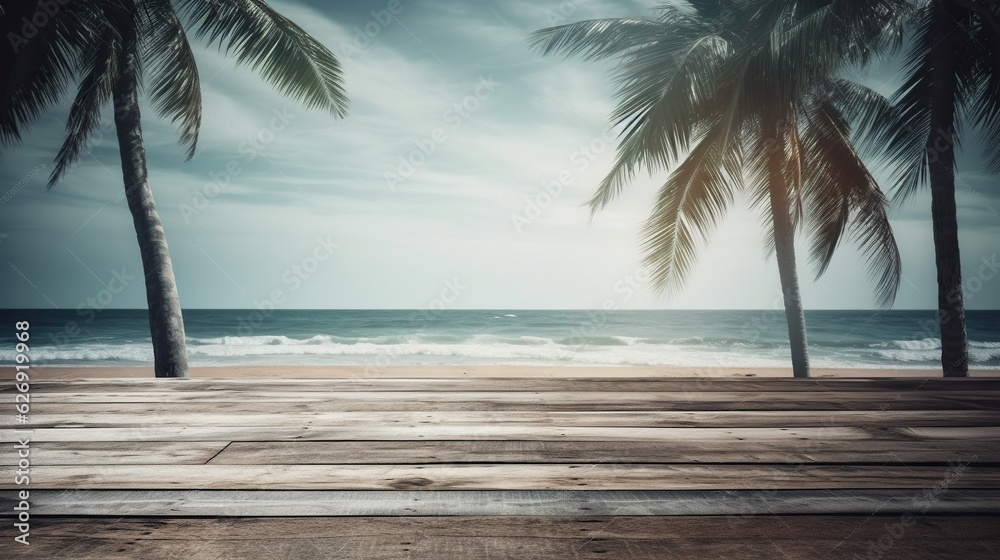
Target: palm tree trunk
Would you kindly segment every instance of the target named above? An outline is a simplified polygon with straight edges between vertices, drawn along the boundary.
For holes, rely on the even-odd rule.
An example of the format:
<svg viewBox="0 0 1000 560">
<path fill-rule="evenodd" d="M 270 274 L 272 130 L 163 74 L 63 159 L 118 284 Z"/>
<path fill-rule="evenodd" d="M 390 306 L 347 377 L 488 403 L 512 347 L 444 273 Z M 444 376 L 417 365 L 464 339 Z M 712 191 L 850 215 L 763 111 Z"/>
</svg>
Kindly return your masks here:
<svg viewBox="0 0 1000 560">
<path fill-rule="evenodd" d="M 805 321 L 796 270 L 794 243 L 794 233 L 789 212 L 789 205 L 786 182 L 783 170 L 783 141 L 775 127 L 764 131 L 764 138 L 774 142 L 765 142 L 765 146 L 769 146 L 767 158 L 770 204 L 774 231 L 776 255 L 788 329 L 793 372 L 794 377 L 809 377 L 809 364 Z"/>
<path fill-rule="evenodd" d="M 116 129 L 120 150 L 126 198 L 134 223 L 142 260 L 154 357 L 155 377 L 188 377 L 188 369 L 183 318 L 164 231 L 155 206 L 148 180 L 138 101 L 137 57 L 133 52 L 122 55 L 124 66 L 113 90 Z"/>
<path fill-rule="evenodd" d="M 930 121 L 931 130 L 926 148 L 932 200 L 931 209 L 938 288 L 938 310 L 941 334 L 943 376 L 948 377 L 968 377 L 968 350 L 962 282 L 955 194 L 954 118 L 957 85 L 954 64 L 955 51 L 953 37 L 961 32 L 952 30 L 962 11 L 949 1 L 936 0 L 932 9 L 937 40 L 930 54 L 933 63 Z"/>
</svg>

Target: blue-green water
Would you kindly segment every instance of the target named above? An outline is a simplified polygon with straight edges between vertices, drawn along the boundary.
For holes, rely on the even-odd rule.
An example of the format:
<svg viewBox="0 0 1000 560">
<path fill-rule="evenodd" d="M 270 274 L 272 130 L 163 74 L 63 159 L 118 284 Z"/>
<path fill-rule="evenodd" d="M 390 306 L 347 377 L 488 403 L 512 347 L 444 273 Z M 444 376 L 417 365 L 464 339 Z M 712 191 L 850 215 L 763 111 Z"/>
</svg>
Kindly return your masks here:
<svg viewBox="0 0 1000 560">
<path fill-rule="evenodd" d="M 642 365 L 723 367 L 732 366 L 785 366 L 789 365 L 787 335 L 783 311 L 698 311 L 676 310 L 625 311 L 459 310 L 279 310 L 266 313 L 250 310 L 187 310 L 184 316 L 192 365 L 297 364 L 531 364 Z M 151 363 L 152 355 L 145 310 L 85 310 L 79 312 L 71 310 L 1 310 L 0 363 L 9 363 L 14 354 L 14 321 L 29 320 L 33 362 L 40 365 L 134 365 Z M 809 348 L 814 367 L 875 367 L 938 368 L 940 343 L 933 311 L 813 311 L 807 313 Z M 969 311 L 968 322 L 972 367 L 1000 368 L 1000 311 Z"/>
</svg>

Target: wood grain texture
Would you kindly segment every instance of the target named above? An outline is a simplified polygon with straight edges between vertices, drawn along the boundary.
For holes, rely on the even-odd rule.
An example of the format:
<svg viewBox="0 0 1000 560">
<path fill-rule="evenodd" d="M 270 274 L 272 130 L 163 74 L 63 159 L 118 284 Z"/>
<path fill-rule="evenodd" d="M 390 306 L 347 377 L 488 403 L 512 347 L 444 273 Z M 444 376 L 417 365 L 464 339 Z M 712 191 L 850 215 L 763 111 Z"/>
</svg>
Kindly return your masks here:
<svg viewBox="0 0 1000 560">
<path fill-rule="evenodd" d="M 540 490 L 593 489 L 603 490 L 796 489 L 844 488 L 849 489 L 931 489 L 947 480 L 949 488 L 1000 488 L 1000 467 L 967 467 L 957 476 L 953 467 L 934 466 L 775 465 L 763 464 L 715 465 L 671 464 L 504 464 L 362 465 L 218 465 L 174 465 L 169 468 L 153 469 L 143 465 L 69 466 L 39 466 L 32 470 L 31 487 L 38 489 L 318 489 L 368 490 L 391 489 L 517 489 Z M 15 489 L 12 479 L 0 482 L 0 489 Z"/>
<path fill-rule="evenodd" d="M 763 539 L 736 538 L 732 540 L 717 537 L 689 538 L 682 537 L 647 540 L 560 537 L 528 540 L 522 537 L 465 537 L 406 535 L 393 540 L 378 536 L 364 537 L 346 537 L 328 536 L 312 539 L 297 539 L 287 532 L 255 540 L 207 540 L 195 531 L 188 540 L 158 541 L 125 541 L 114 538 L 69 539 L 43 536 L 24 558 L 86 560 L 182 559 L 189 560 L 259 560 L 348 558 L 352 560 L 491 559 L 543 560 L 573 559 L 686 560 L 697 558 L 748 560 L 800 559 L 811 560 L 822 558 L 833 560 L 864 558 L 872 545 L 854 542 L 846 543 L 841 539 L 814 539 L 786 542 Z M 950 539 L 925 542 L 905 541 L 896 544 L 877 557 L 883 560 L 963 560 L 992 558 L 1000 547 L 1000 539 Z"/>
<path fill-rule="evenodd" d="M 231 559 L 252 560 L 281 558 L 422 559 L 462 558 L 579 559 L 606 558 L 665 560 L 699 558 L 798 559 L 867 557 L 869 550 L 881 540 L 886 545 L 875 549 L 881 559 L 958 559 L 989 558 L 1000 546 L 995 529 L 998 518 L 928 517 L 895 529 L 898 517 L 796 517 L 800 523 L 790 524 L 780 517 L 731 518 L 607 518 L 465 518 L 241 519 L 144 519 L 112 520 L 96 518 L 36 520 L 31 546 L 19 552 L 18 558 L 51 558 L 116 560 L 142 558 Z M 0 537 L 10 538 L 11 528 L 3 527 Z"/>
<path fill-rule="evenodd" d="M 170 399 L 162 402 L 101 402 L 99 397 L 93 398 L 93 402 L 32 402 L 32 411 L 39 414 L 80 412 L 85 413 L 133 413 L 144 410 L 150 413 L 215 412 L 250 413 L 277 415 L 292 412 L 462 412 L 644 412 L 759 412 L 780 411 L 822 414 L 834 411 L 876 412 L 891 411 L 924 411 L 943 414 L 955 411 L 979 411 L 1000 414 L 1000 410 L 993 403 L 970 397 L 947 402 L 928 395 L 921 399 L 897 400 L 891 397 L 866 402 L 838 401 L 833 394 L 829 398 L 795 401 L 767 402 L 763 400 L 717 401 L 699 401 L 677 402 L 671 401 L 621 402 L 596 398 L 588 402 L 560 402 L 546 399 L 522 402 L 489 399 L 487 393 L 479 393 L 485 397 L 469 401 L 421 402 L 408 401 L 318 400 L 285 402 L 247 399 L 231 401 L 226 400 L 189 402 Z"/>
<path fill-rule="evenodd" d="M 341 427 L 176 426 L 142 425 L 116 428 L 35 428 L 31 440 L 41 442 L 77 441 L 224 441 L 327 440 L 333 441 L 390 440 L 430 441 L 435 440 L 536 440 L 601 441 L 726 441 L 737 442 L 807 441 L 906 440 L 949 440 L 992 441 L 1000 438 L 1000 427 L 843 427 L 839 426 L 795 428 L 665 428 L 497 425 L 488 424 L 397 426 Z M 14 430 L 0 430 L 2 441 L 14 441 Z"/>
<path fill-rule="evenodd" d="M 843 515 L 937 515 L 1000 515 L 1000 490 L 949 488 L 947 492 L 928 494 L 926 490 L 892 489 L 789 490 L 613 491 L 587 490 L 544 491 L 508 490 L 386 490 L 362 491 L 316 490 L 32 490 L 32 515 L 91 516 L 156 516 L 160 517 L 197 516 L 257 517 L 348 516 L 484 516 L 563 516 L 792 515 L 838 514 Z M 10 511 L 17 504 L 0 491 L 0 511 Z"/>
<path fill-rule="evenodd" d="M 156 380 L 41 382 L 33 386 L 29 426 L 0 423 L 0 465 L 16 464 L 14 428 L 28 427 L 31 431 L 33 512 L 41 523 L 50 515 L 114 515 L 128 519 L 145 515 L 270 516 L 542 515 L 763 515 L 870 514 L 913 511 L 967 516 L 1000 513 L 1000 380 L 844 379 L 453 379 L 215 380 L 164 382 Z M 611 535 L 579 538 L 562 524 L 549 535 L 527 537 L 522 533 L 455 532 L 394 543 L 391 528 L 369 534 L 350 531 L 297 540 L 288 525 L 274 524 L 275 534 L 249 533 L 245 540 L 225 527 L 202 543 L 193 525 L 177 526 L 177 538 L 114 540 L 71 528 L 34 549 L 84 558 L 193 557 L 299 557 L 508 557 L 753 557 L 752 540 L 731 543 L 694 536 L 698 530 L 658 528 L 648 538 Z M 853 550 L 866 557 L 865 547 L 777 518 L 802 533 L 779 550 L 776 536 L 760 537 L 760 557 L 818 557 Z M 947 548 L 924 538 L 920 546 L 898 543 L 881 557 L 977 557 L 991 541 L 966 535 Z M 11 512 L 12 479 L 0 480 L 0 503 Z"/>
<path fill-rule="evenodd" d="M 241 540 L 259 540 L 275 534 L 288 534 L 290 538 L 309 539 L 333 534 L 345 537 L 374 536 L 400 536 L 420 532 L 428 535 L 471 536 L 483 535 L 534 538 L 558 538 L 569 533 L 585 538 L 619 538 L 655 540 L 667 537 L 688 536 L 692 538 L 717 536 L 719 529 L 739 529 L 742 537 L 784 540 L 823 539 L 851 536 L 862 541 L 880 537 L 885 525 L 900 521 L 897 516 L 810 516 L 801 518 L 805 523 L 792 524 L 773 516 L 721 518 L 690 516 L 629 516 L 615 517 L 581 516 L 570 517 L 466 516 L 461 519 L 437 517 L 308 517 L 273 519 L 184 519 L 140 518 L 121 521 L 112 519 L 90 518 L 49 519 L 40 522 L 39 530 L 47 534 L 81 538 L 99 535 L 101 526 L 138 540 L 186 540 L 194 531 L 208 539 Z M 996 532 L 1000 516 L 972 516 L 964 518 L 933 516 L 925 516 L 906 527 L 911 538 L 929 540 L 946 540 L 975 538 L 1000 539 Z"/>
<path fill-rule="evenodd" d="M 703 411 L 707 412 L 728 411 L 787 411 L 814 412 L 820 415 L 828 411 L 867 411 L 872 412 L 888 410 L 946 412 L 957 410 L 980 410 L 1000 414 L 1000 410 L 994 404 L 972 399 L 953 403 L 930 399 L 886 402 L 822 401 L 798 401 L 758 403 L 748 401 L 690 402 L 682 403 L 653 400 L 628 402 L 614 401 L 570 402 L 554 400 L 545 402 L 513 402 L 502 400 L 442 401 L 424 403 L 417 401 L 378 402 L 363 400 L 330 400 L 285 402 L 225 401 L 203 401 L 187 403 L 109 403 L 88 408 L 81 406 L 80 410 L 121 410 L 134 411 L 136 406 L 169 413 L 186 411 L 203 412 L 208 410 L 258 413 L 278 415 L 291 411 L 318 412 L 508 412 L 514 413 L 527 411 L 562 412 Z M 45 412 L 48 404 L 37 403 L 31 408 L 39 413 Z"/>
<path fill-rule="evenodd" d="M 146 465 L 201 464 L 206 463 L 224 449 L 230 442 L 226 441 L 160 442 L 143 442 L 121 441 L 101 442 L 75 441 L 73 442 L 32 442 L 30 448 L 31 460 L 35 466 L 72 465 L 141 464 Z M 14 465 L 18 462 L 14 443 L 2 443 L 0 447 L 0 465 Z"/>
<path fill-rule="evenodd" d="M 166 465 L 180 464 L 338 464 L 509 463 L 776 463 L 795 464 L 818 463 L 926 464 L 962 463 L 975 455 L 977 464 L 1000 464 L 1000 442 L 979 442 L 973 452 L 966 441 L 901 439 L 890 442 L 883 440 L 859 441 L 698 441 L 692 442 L 616 441 L 458 440 L 426 441 L 263 441 L 229 442 L 91 441 L 35 442 L 30 449 L 36 465 L 47 466 L 125 464 Z M 0 465 L 16 465 L 17 459 L 14 443 L 0 444 Z"/>
<path fill-rule="evenodd" d="M 265 378 L 249 380 L 243 379 L 187 379 L 180 383 L 165 384 L 160 380 L 149 378 L 121 379 L 83 379 L 68 381 L 32 381 L 32 388 L 40 392 L 110 392 L 133 391 L 203 391 L 261 389 L 272 391 L 462 391 L 586 391 L 607 392 L 628 391 L 651 392 L 813 392 L 865 391 L 885 392 L 1000 390 L 1000 378 L 987 379 L 965 378 L 952 379 L 932 378 L 911 379 L 895 378 L 794 379 L 788 378 L 748 379 L 727 379 L 700 377 L 654 379 L 609 377 L 605 378 L 512 379 L 507 378 L 421 379 L 403 378 L 291 379 Z M 0 390 L 13 391 L 10 385 L 0 385 Z"/>
<path fill-rule="evenodd" d="M 891 443 L 880 441 L 824 441 L 661 442 L 651 441 L 328 441 L 234 442 L 211 460 L 211 464 L 332 464 L 343 463 L 368 464 L 487 463 L 773 463 L 796 464 L 828 463 L 919 464 L 935 463 L 940 464 L 966 462 L 975 454 L 977 464 L 1000 464 L 1000 442 L 981 443 L 973 453 L 966 442 L 897 440 Z"/>
<path fill-rule="evenodd" d="M 965 390 L 961 391 L 836 391 L 820 390 L 787 392 L 753 392 L 682 390 L 672 391 L 578 391 L 565 387 L 561 390 L 544 391 L 348 391 L 287 389 L 274 391 L 249 384 L 201 392 L 194 386 L 174 390 L 155 388 L 108 391 L 101 390 L 83 391 L 78 387 L 66 392 L 33 391 L 31 400 L 39 403 L 116 402 L 292 402 L 333 401 L 386 403 L 403 402 L 436 403 L 488 401 L 513 404 L 559 402 L 583 404 L 605 402 L 626 404 L 655 402 L 683 404 L 712 403 L 751 403 L 764 404 L 797 403 L 804 401 L 890 404 L 896 402 L 975 403 L 1000 409 L 1000 394 L 990 391 Z"/>
<path fill-rule="evenodd" d="M 529 410 L 505 412 L 477 411 L 438 411 L 434 412 L 402 411 L 341 412 L 331 411 L 290 411 L 279 414 L 262 414 L 259 410 L 234 412 L 216 411 L 207 406 L 182 411 L 164 410 L 151 411 L 140 405 L 129 410 L 80 412 L 78 404 L 47 405 L 44 412 L 31 414 L 32 427 L 126 427 L 138 425 L 176 426 L 230 426 L 289 427 L 302 426 L 353 427 L 378 425 L 408 427 L 428 425 L 481 425 L 514 424 L 542 426 L 627 427 L 833 427 L 887 426 L 892 427 L 921 426 L 953 427 L 970 426 L 1000 426 L 1000 412 L 985 410 L 958 410 L 936 411 L 923 410 L 829 411 L 616 411 L 549 411 Z M 0 424 L 0 428 L 17 429 L 17 425 L 12 422 Z M 56 406 L 61 407 L 59 412 L 50 412 Z"/>
</svg>

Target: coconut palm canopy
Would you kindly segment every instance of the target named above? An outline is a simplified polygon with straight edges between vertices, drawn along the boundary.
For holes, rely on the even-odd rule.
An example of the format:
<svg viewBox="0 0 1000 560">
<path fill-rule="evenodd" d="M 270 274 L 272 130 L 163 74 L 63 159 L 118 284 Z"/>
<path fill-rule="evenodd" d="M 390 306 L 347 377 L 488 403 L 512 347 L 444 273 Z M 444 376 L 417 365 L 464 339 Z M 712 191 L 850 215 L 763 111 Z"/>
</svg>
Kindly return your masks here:
<svg viewBox="0 0 1000 560">
<path fill-rule="evenodd" d="M 956 191 L 963 183 L 957 175 L 956 148 L 971 136 L 976 138 L 986 165 L 986 176 L 1000 176 L 1000 3 L 969 0 L 918 3 L 913 19 L 915 32 L 906 56 L 904 71 L 906 77 L 895 93 L 896 109 L 880 117 L 875 124 L 878 151 L 898 166 L 898 178 L 894 181 L 899 199 L 910 198 L 919 187 L 929 186 L 938 286 L 937 306 L 942 342 L 942 366 L 946 376 L 964 376 L 968 374 L 969 358 L 964 298 L 970 287 L 963 282 Z M 973 275 L 975 281 L 982 283 L 981 266 Z M 981 288 L 976 288 L 968 295 L 974 297 Z"/>
<path fill-rule="evenodd" d="M 687 9 L 665 3 L 658 18 L 586 21 L 538 31 L 533 38 L 544 54 L 559 51 L 591 58 L 617 57 L 618 106 L 611 118 L 623 128 L 616 163 L 589 204 L 595 212 L 608 204 L 641 169 L 670 172 L 644 229 L 646 259 L 655 286 L 677 290 L 695 263 L 700 243 L 706 241 L 732 202 L 734 191 L 748 189 L 753 206 L 766 208 L 767 243 L 776 253 L 791 346 L 793 371 L 797 377 L 809 376 L 805 321 L 797 275 L 794 241 L 796 226 L 806 221 L 813 238 L 811 256 L 822 276 L 849 224 L 867 254 L 870 271 L 877 280 L 878 303 L 891 306 L 901 280 L 901 263 L 886 211 L 887 201 L 851 142 L 851 115 L 864 127 L 891 108 L 874 90 L 837 78 L 844 65 L 869 59 L 896 35 L 898 2 L 867 4 L 865 11 L 846 3 L 761 0 L 742 2 L 696 0 Z"/>
<path fill-rule="evenodd" d="M 188 377 L 188 357 L 183 316 L 165 232 L 152 196 L 148 173 L 139 99 L 144 78 L 151 79 L 150 98 L 158 113 L 181 125 L 180 143 L 189 145 L 188 158 L 194 157 L 202 110 L 200 80 L 182 20 L 239 62 L 251 66 L 286 95 L 303 99 L 310 106 L 322 108 L 343 117 L 345 102 L 339 61 L 325 47 L 261 0 L 227 0 L 208 2 L 157 0 L 103 0 L 65 5 L 39 3 L 29 23 L 36 26 L 22 38 L 8 31 L 14 58 L 6 64 L 0 137 L 5 145 L 19 142 L 23 129 L 57 99 L 72 75 L 79 75 L 76 94 L 66 123 L 67 137 L 57 155 L 48 186 L 52 187 L 78 161 L 92 135 L 98 130 L 103 108 L 112 102 L 125 194 L 139 245 L 156 377 Z"/>
<path fill-rule="evenodd" d="M 621 59 L 615 74 L 619 102 L 610 119 L 623 128 L 618 158 L 589 203 L 593 211 L 605 207 L 641 170 L 653 173 L 671 171 L 645 228 L 646 256 L 659 286 L 678 288 L 695 262 L 698 241 L 704 241 L 727 210 L 736 189 L 748 188 L 755 206 L 768 201 L 767 152 L 783 151 L 793 225 L 801 219 L 803 205 L 811 206 L 807 227 L 812 235 L 811 257 L 822 275 L 855 213 L 853 234 L 861 241 L 877 282 L 878 302 L 890 305 L 900 284 L 900 259 L 887 223 L 884 196 L 851 144 L 851 117 L 864 127 L 887 108 L 887 101 L 874 91 L 835 76 L 845 56 L 868 57 L 874 51 L 854 52 L 852 47 L 880 31 L 890 18 L 869 23 L 848 21 L 827 2 L 797 4 L 764 0 L 734 3 L 731 10 L 723 10 L 723 2 L 690 2 L 695 12 L 666 4 L 657 18 L 591 21 L 540 31 L 535 40 L 544 53 L 561 51 L 591 59 L 613 57 Z M 813 40 L 820 30 L 838 39 L 825 48 Z M 777 139 L 760 134 L 762 126 L 774 126 Z M 889 13 L 902 4 L 888 1 L 880 10 Z M 837 6 L 849 15 L 853 6 Z"/>
<path fill-rule="evenodd" d="M 7 147 L 20 140 L 25 128 L 60 99 L 75 77 L 79 82 L 67 128 L 67 137 L 51 176 L 51 187 L 76 160 L 101 120 L 102 110 L 110 103 L 113 81 L 117 71 L 116 52 L 135 47 L 141 58 L 149 98 L 157 113 L 178 125 L 180 144 L 185 145 L 188 159 L 195 154 L 202 115 L 202 99 L 197 61 L 189 39 L 200 38 L 234 58 L 238 65 L 248 66 L 283 93 L 302 100 L 305 105 L 345 116 L 347 101 L 339 62 L 325 47 L 263 1 L 203 2 L 192 0 L 137 0 L 122 2 L 75 2 L 67 5 L 29 39 L 11 39 L 18 55 L 5 61 L 6 90 L 0 98 L 0 142 Z M 122 42 L 128 32 L 134 35 L 135 41 L 127 45 Z M 18 19 L 12 17 L 13 31 L 16 35 Z M 115 27 L 118 22 L 132 29 Z"/>
</svg>

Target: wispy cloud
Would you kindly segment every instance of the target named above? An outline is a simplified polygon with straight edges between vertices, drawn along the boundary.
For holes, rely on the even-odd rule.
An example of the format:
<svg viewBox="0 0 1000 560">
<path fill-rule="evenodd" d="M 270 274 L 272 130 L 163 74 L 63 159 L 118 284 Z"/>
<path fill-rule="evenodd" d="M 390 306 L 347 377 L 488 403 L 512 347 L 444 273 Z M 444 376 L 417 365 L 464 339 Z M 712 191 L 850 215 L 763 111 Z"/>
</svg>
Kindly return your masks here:
<svg viewBox="0 0 1000 560">
<path fill-rule="evenodd" d="M 611 65 L 540 57 L 528 49 L 527 34 L 538 28 L 589 18 L 651 15 L 654 1 L 561 1 L 407 2 L 391 20 L 381 15 L 385 1 L 342 3 L 283 1 L 272 3 L 343 58 L 350 106 L 347 120 L 308 110 L 281 96 L 249 69 L 238 67 L 213 47 L 196 50 L 206 107 L 197 157 L 186 163 L 174 128 L 142 105 L 151 184 L 166 229 L 184 305 L 194 307 L 247 307 L 279 283 L 282 271 L 309 252 L 320 235 L 336 235 L 342 246 L 328 265 L 288 303 L 293 307 L 420 307 L 445 277 L 460 276 L 470 287 L 460 303 L 467 307 L 592 307 L 601 303 L 619 278 L 639 266 L 639 229 L 665 176 L 640 175 L 615 203 L 592 218 L 584 204 L 613 161 L 614 141 L 604 137 L 615 90 L 608 80 Z M 130 219 L 123 200 L 116 141 L 110 131 L 54 191 L 44 191 L 45 173 L 36 173 L 0 210 L 4 238 L 0 251 L 60 306 L 73 306 L 88 294 L 90 274 L 66 254 L 67 247 L 99 275 L 117 266 L 140 267 Z M 629 301 L 631 307 L 769 307 L 778 281 L 773 262 L 765 262 L 755 213 L 736 207 L 706 250 L 684 293 L 672 301 L 646 291 Z M 933 261 L 928 259 L 929 219 L 925 201 L 898 211 L 907 277 L 920 289 L 900 294 L 899 307 L 933 306 Z M 20 148 L 0 154 L 3 184 L 14 186 L 40 165 L 49 165 L 60 144 L 69 100 L 42 118 Z M 807 307 L 868 307 L 870 287 L 851 249 L 836 258 L 826 281 L 837 290 L 804 282 Z M 974 165 L 962 168 L 968 192 L 959 192 L 963 224 L 996 227 L 986 203 L 1000 209 L 996 194 Z M 4 270 L 0 306 L 48 305 L 31 286 Z M 969 234 L 970 260 L 989 248 L 987 239 Z M 143 307 L 141 289 L 114 301 L 124 307 Z M 985 294 L 975 300 L 982 307 L 1000 306 L 1000 294 Z M 568 176 L 554 196 L 551 183 Z M 889 81 L 878 71 L 869 79 Z"/>
</svg>

